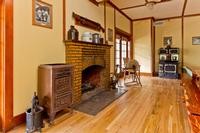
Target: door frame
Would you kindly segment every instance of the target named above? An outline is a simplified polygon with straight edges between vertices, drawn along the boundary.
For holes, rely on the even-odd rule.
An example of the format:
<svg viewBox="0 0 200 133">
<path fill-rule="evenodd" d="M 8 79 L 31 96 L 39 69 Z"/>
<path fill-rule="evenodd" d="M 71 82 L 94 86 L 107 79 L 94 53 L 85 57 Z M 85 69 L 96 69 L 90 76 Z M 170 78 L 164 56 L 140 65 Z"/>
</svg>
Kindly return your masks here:
<svg viewBox="0 0 200 133">
<path fill-rule="evenodd" d="M 116 60 L 115 62 L 116 54 L 116 41 L 117 37 L 116 36 L 119 35 L 127 38 L 130 43 L 130 57 L 128 58 L 132 59 L 133 56 L 132 55 L 133 51 L 132 46 L 133 48 L 132 44 L 133 45 L 131 42 L 131 34 L 124 31 L 116 27 L 115 26 L 115 37 L 114 44 L 115 42 L 114 47 L 114 69 L 116 66 L 115 67 L 116 63 Z M 120 68 L 121 66 L 121 51 L 120 53 Z M 121 38 L 120 40 L 120 51 L 121 49 Z M 125 56 L 128 56 L 128 52 L 127 55 Z M 128 45 L 127 43 L 126 45 Z"/>
<path fill-rule="evenodd" d="M 0 25 L 0 30 L 1 34 L 0 39 L 0 85 L 0 105 L 1 107 L 0 114 L 1 120 L 0 118 L 1 124 L 1 128 L 3 132 L 5 132 L 13 128 L 13 80 L 13 0 L 0 0 L 0 12 L 1 10 L 0 17 L 1 18 Z"/>
</svg>

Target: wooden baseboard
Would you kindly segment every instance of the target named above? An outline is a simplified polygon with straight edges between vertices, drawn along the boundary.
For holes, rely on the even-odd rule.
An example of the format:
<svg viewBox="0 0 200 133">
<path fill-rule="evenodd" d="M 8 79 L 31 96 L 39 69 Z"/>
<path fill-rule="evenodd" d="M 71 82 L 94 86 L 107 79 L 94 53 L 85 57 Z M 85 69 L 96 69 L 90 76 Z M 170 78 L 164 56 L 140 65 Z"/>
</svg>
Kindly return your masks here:
<svg viewBox="0 0 200 133">
<path fill-rule="evenodd" d="M 13 122 L 11 123 L 13 123 L 13 127 L 15 127 L 23 123 L 25 123 L 26 119 L 26 113 L 21 113 L 23 114 L 20 114 L 16 116 L 13 118 Z"/>
<path fill-rule="evenodd" d="M 151 73 L 141 72 L 140 75 L 143 76 L 148 76 L 152 77 L 154 75 Z"/>
</svg>

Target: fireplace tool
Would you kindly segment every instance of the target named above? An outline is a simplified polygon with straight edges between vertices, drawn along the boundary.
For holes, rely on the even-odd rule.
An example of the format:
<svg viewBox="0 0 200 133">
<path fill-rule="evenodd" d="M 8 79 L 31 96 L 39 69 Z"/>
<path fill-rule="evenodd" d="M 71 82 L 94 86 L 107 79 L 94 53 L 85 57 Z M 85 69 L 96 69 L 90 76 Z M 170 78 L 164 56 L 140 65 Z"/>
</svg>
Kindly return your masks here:
<svg viewBox="0 0 200 133">
<path fill-rule="evenodd" d="M 31 133 L 37 131 L 41 132 L 41 128 L 43 127 L 43 121 L 42 114 L 44 109 L 42 108 L 44 107 L 39 106 L 39 100 L 37 94 L 36 96 L 36 92 L 34 92 L 34 95 L 32 99 L 32 107 L 28 109 L 27 108 L 26 115 L 26 133 Z"/>
</svg>

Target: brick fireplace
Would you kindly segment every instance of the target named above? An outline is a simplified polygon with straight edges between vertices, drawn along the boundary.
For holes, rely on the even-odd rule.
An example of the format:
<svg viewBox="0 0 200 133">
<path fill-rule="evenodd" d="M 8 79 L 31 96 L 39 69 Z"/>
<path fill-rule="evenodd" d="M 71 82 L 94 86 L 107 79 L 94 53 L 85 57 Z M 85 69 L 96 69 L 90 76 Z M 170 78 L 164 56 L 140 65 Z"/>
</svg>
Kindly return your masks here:
<svg viewBox="0 0 200 133">
<path fill-rule="evenodd" d="M 73 42 L 75 41 L 67 41 L 66 44 L 66 62 L 67 64 L 71 64 L 74 66 L 73 83 L 73 103 L 75 104 L 80 102 L 81 101 L 82 91 L 81 87 L 82 85 L 82 74 L 85 70 L 89 69 L 93 69 L 95 71 L 92 73 L 95 73 L 94 76 L 96 76 L 95 79 L 98 80 L 100 80 L 100 84 L 101 88 L 109 89 L 110 71 L 110 45 L 100 44 L 96 44 L 85 42 L 79 41 Z M 99 69 L 99 76 L 96 72 L 98 72 L 98 68 Z M 87 73 L 86 76 L 88 75 Z M 98 78 L 100 75 L 99 79 Z M 95 82 L 97 81 L 92 81 Z"/>
</svg>

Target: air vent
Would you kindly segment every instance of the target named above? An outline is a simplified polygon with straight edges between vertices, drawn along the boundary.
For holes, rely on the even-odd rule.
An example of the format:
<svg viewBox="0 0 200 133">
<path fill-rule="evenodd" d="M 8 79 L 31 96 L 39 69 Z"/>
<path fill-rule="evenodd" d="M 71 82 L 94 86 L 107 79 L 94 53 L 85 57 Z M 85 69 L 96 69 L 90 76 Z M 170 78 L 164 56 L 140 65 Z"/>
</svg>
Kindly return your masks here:
<svg viewBox="0 0 200 133">
<path fill-rule="evenodd" d="M 153 24 L 153 26 L 161 26 L 166 22 L 162 20 L 163 21 L 155 21 Z"/>
</svg>

